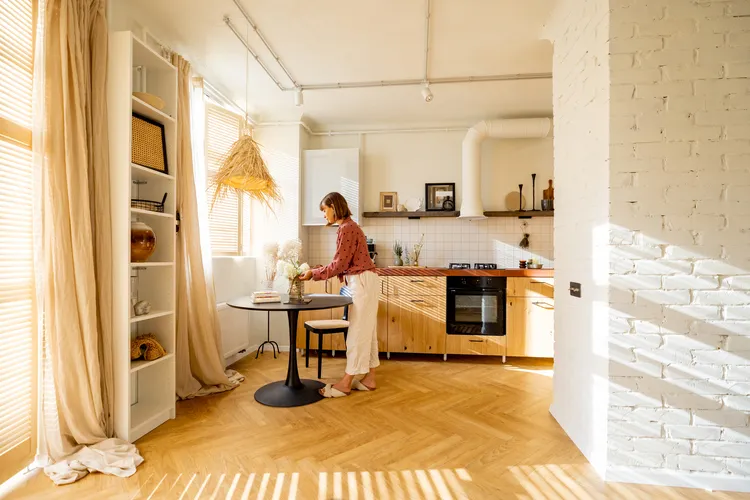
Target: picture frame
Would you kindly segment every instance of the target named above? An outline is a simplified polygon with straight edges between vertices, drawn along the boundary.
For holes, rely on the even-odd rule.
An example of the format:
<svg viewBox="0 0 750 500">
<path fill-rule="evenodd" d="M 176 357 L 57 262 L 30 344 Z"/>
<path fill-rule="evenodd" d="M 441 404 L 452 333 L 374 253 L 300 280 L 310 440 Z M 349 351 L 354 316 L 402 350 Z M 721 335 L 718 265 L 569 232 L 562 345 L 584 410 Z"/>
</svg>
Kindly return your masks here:
<svg viewBox="0 0 750 500">
<path fill-rule="evenodd" d="M 132 113 L 131 128 L 131 162 L 135 164 L 169 175 L 165 131 L 164 125 L 157 121 L 137 113 Z"/>
<path fill-rule="evenodd" d="M 380 212 L 393 212 L 397 211 L 397 192 L 380 192 Z"/>
<path fill-rule="evenodd" d="M 456 210 L 455 191 L 455 183 L 425 183 L 425 207 L 426 211 L 452 211 Z M 451 206 L 449 202 L 452 202 L 452 208 Z"/>
</svg>

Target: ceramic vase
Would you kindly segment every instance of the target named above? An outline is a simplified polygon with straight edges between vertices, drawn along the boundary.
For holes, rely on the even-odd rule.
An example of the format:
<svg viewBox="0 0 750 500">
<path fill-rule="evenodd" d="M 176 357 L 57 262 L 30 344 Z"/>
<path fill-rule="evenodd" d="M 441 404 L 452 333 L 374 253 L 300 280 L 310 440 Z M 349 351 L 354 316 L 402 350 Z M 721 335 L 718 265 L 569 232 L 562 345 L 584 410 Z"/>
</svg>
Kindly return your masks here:
<svg viewBox="0 0 750 500">
<path fill-rule="evenodd" d="M 155 234 L 152 228 L 142 221 L 131 221 L 131 262 L 146 262 L 155 250 L 156 242 Z"/>
</svg>

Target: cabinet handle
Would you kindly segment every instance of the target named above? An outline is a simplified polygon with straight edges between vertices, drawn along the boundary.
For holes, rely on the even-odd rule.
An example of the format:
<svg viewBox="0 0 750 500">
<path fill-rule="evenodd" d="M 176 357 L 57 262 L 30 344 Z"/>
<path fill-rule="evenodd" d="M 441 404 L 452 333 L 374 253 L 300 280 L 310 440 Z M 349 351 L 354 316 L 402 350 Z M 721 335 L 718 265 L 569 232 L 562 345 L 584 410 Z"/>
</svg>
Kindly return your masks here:
<svg viewBox="0 0 750 500">
<path fill-rule="evenodd" d="M 543 302 L 533 302 L 533 305 L 540 307 L 547 310 L 554 310 L 554 306 L 550 305 L 549 303 Z"/>
<path fill-rule="evenodd" d="M 410 280 L 411 283 L 424 283 L 424 280 Z"/>
<path fill-rule="evenodd" d="M 470 339 L 469 342 L 474 343 L 482 343 L 485 341 L 483 340 L 478 340 Z"/>
<path fill-rule="evenodd" d="M 414 303 L 423 303 L 426 301 L 419 299 L 412 299 L 411 302 Z"/>
</svg>

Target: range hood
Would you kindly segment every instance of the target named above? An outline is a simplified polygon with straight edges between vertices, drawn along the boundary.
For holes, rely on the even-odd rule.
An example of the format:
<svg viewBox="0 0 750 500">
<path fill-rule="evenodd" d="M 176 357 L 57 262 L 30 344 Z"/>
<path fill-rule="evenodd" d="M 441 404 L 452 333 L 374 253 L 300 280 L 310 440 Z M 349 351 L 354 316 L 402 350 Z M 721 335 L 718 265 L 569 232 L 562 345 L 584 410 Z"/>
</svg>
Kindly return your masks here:
<svg viewBox="0 0 750 500">
<path fill-rule="evenodd" d="M 525 119 L 502 119 L 481 121 L 469 129 L 462 143 L 462 199 L 459 218 L 473 220 L 485 219 L 481 194 L 481 142 L 488 137 L 498 139 L 543 138 L 547 136 L 552 122 L 549 118 L 527 118 Z"/>
</svg>

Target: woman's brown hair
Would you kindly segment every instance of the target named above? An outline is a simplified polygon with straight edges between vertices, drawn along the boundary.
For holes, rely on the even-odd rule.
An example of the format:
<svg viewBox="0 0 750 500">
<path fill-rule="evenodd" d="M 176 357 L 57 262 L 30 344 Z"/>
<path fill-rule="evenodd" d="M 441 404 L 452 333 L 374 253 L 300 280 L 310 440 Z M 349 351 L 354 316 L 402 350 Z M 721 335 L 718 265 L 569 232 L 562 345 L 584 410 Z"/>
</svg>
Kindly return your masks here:
<svg viewBox="0 0 750 500">
<path fill-rule="evenodd" d="M 335 221 L 341 220 L 353 216 L 344 197 L 339 192 L 331 192 L 324 196 L 320 203 L 320 210 L 324 210 L 324 206 L 328 206 L 333 208 L 334 216 Z"/>
</svg>

